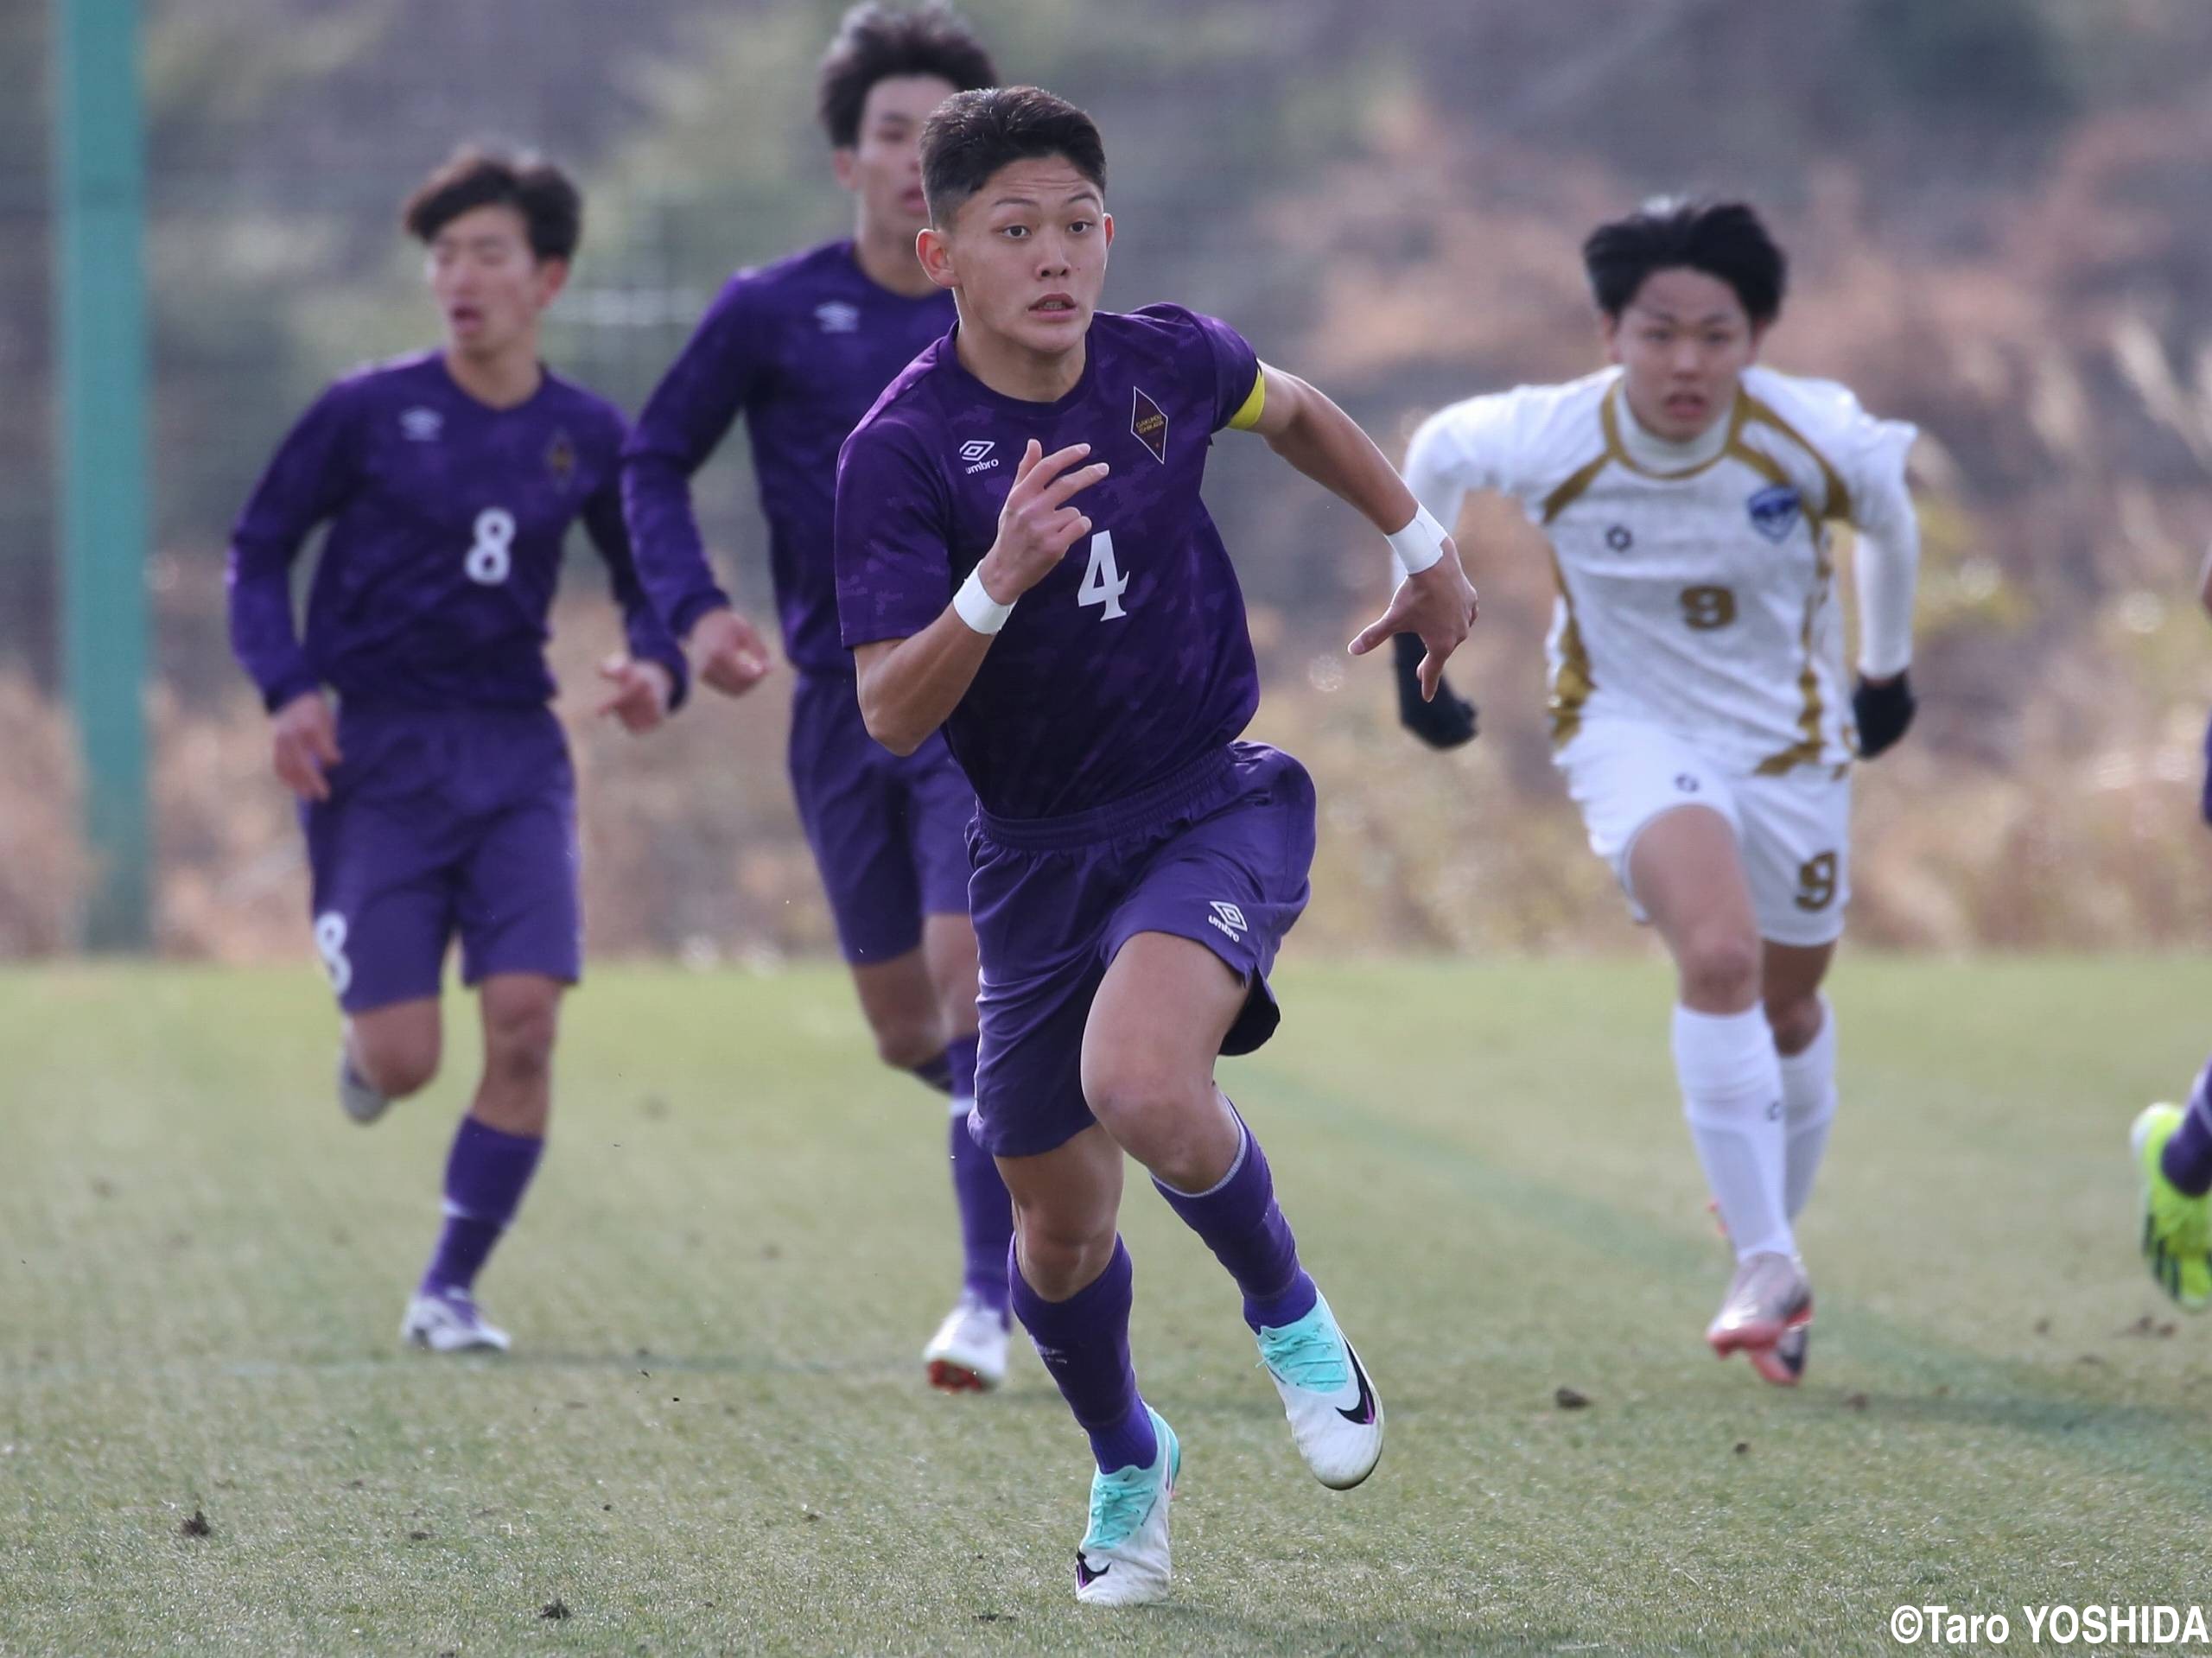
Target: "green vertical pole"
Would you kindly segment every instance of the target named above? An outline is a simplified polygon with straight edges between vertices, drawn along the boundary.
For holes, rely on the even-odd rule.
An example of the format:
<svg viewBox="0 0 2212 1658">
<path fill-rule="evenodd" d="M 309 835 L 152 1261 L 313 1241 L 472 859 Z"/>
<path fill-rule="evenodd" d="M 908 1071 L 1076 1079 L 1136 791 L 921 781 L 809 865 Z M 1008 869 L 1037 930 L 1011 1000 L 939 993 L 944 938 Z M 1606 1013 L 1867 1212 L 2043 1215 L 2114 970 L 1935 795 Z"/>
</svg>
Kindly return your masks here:
<svg viewBox="0 0 2212 1658">
<path fill-rule="evenodd" d="M 54 315 L 65 685 L 81 745 L 86 835 L 97 862 L 96 883 L 84 922 L 83 943 L 95 950 L 135 950 L 149 943 L 151 850 L 143 694 L 148 654 L 147 577 L 149 525 L 145 406 L 148 393 L 146 291 L 143 264 L 143 158 L 137 70 L 137 0 L 54 0 L 56 235 Z"/>
</svg>

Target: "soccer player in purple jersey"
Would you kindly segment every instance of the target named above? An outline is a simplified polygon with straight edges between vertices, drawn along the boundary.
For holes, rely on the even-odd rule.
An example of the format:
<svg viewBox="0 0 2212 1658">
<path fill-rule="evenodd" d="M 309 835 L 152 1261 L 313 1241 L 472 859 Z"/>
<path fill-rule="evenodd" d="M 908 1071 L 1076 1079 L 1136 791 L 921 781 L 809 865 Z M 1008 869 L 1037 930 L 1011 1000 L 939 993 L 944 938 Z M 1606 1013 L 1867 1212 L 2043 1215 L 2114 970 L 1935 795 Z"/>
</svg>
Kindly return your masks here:
<svg viewBox="0 0 2212 1658">
<path fill-rule="evenodd" d="M 345 1015 L 338 1091 L 346 1114 L 365 1124 L 433 1079 L 442 1049 L 439 993 L 448 943 L 460 935 L 464 981 L 480 991 L 486 1068 L 446 1164 L 443 1232 L 403 1320 L 403 1339 L 439 1352 L 509 1345 L 476 1306 L 473 1285 L 538 1166 L 550 1108 L 550 1069 L 561 995 L 581 975 L 575 785 L 543 650 L 566 533 L 580 517 L 610 572 L 629 645 L 601 670 L 611 686 L 599 710 L 636 734 L 654 729 L 684 694 L 685 661 L 636 581 L 618 494 L 624 419 L 613 405 L 544 369 L 538 358 L 539 316 L 562 289 L 581 232 L 581 199 L 570 181 L 543 161 L 463 150 L 427 180 L 404 207 L 404 227 L 429 248 L 428 282 L 445 324 L 445 346 L 348 375 L 326 391 L 284 440 L 236 526 L 229 557 L 230 621 L 234 649 L 273 715 L 275 772 L 299 797 L 311 866 L 313 935 Z M 289 572 L 307 536 L 328 524 L 301 638 L 293 617 Z"/>
<path fill-rule="evenodd" d="M 1304 906 L 1315 833 L 1313 785 L 1287 754 L 1237 740 L 1257 705 L 1257 673 L 1236 575 L 1199 495 L 1213 434 L 1249 429 L 1389 535 L 1413 575 L 1351 647 L 1360 654 L 1406 631 L 1426 639 L 1425 690 L 1469 629 L 1475 602 L 1452 544 L 1359 428 L 1311 385 L 1268 365 L 1228 325 L 1173 306 L 1096 312 L 1112 235 L 1099 133 L 1083 111 L 1035 87 L 963 92 L 931 116 L 921 149 L 931 222 L 918 240 L 923 267 L 957 297 L 958 323 L 896 379 L 843 447 L 835 536 L 838 607 L 868 731 L 894 753 L 912 753 L 943 727 L 978 797 L 970 893 L 982 965 L 976 1129 L 1014 1196 L 1014 1307 L 1090 1440 L 1097 1466 L 1076 1575 L 1080 1602 L 1118 1605 L 1160 1599 L 1169 1583 L 1167 1508 L 1180 1458 L 1176 1435 L 1139 1395 L 1129 1356 L 1131 1264 L 1116 1226 L 1128 1152 L 1230 1273 L 1306 1464 L 1330 1487 L 1357 1485 L 1380 1457 L 1383 1414 L 1358 1360 L 1300 1260 L 1259 1143 L 1215 1083 L 1217 1056 L 1255 1049 L 1279 1022 L 1267 975 L 1282 937 Z"/>
<path fill-rule="evenodd" d="M 688 484 L 742 412 L 753 449 L 785 650 L 797 670 L 788 763 L 798 808 L 880 1057 L 950 1096 L 950 1164 L 966 1258 L 963 1293 L 922 1353 L 929 1382 L 947 1391 L 988 1390 L 1003 1380 L 1007 1353 L 1009 1198 L 991 1159 L 968 1132 L 976 1057 L 976 945 L 968 912 L 966 833 L 975 797 L 940 738 L 897 758 L 868 739 L 855 696 L 852 659 L 838 638 L 831 541 L 838 447 L 891 379 L 953 322 L 953 300 L 921 271 L 914 241 L 925 219 L 918 143 L 927 114 L 953 92 L 996 82 L 989 55 L 957 16 L 941 8 L 903 11 L 868 3 L 849 11 L 821 66 L 817 97 L 838 181 L 855 197 L 854 234 L 733 277 L 646 405 L 625 451 L 625 499 L 641 575 L 665 622 L 689 644 L 703 682 L 734 696 L 748 691 L 766 670 L 766 648 L 716 582 L 704 557 Z"/>
</svg>

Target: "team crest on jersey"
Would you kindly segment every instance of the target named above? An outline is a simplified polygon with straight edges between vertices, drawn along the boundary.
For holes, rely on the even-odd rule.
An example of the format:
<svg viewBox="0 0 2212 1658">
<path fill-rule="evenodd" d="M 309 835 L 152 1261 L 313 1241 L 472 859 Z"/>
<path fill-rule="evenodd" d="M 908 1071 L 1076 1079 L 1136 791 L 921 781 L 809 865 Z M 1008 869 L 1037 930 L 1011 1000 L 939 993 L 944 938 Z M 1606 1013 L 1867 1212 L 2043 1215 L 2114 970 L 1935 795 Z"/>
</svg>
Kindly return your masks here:
<svg viewBox="0 0 2212 1658">
<path fill-rule="evenodd" d="M 1788 485 L 1767 486 L 1751 495 L 1745 505 L 1752 527 L 1769 541 L 1778 543 L 1787 538 L 1802 513 L 1802 498 L 1797 489 Z"/>
<path fill-rule="evenodd" d="M 545 462 L 557 488 L 564 492 L 568 489 L 575 470 L 577 461 L 576 448 L 564 429 L 556 432 L 546 451 Z"/>
<path fill-rule="evenodd" d="M 861 313 L 855 306 L 844 302 L 830 301 L 817 306 L 814 313 L 822 331 L 826 334 L 850 334 L 857 332 Z"/>
<path fill-rule="evenodd" d="M 1166 461 L 1167 419 L 1156 403 L 1140 388 L 1134 391 L 1131 431 L 1163 465 Z"/>
<path fill-rule="evenodd" d="M 442 416 L 435 409 L 425 406 L 415 406 L 402 412 L 399 422 L 403 434 L 410 441 L 428 442 L 436 441 L 442 434 Z"/>
</svg>

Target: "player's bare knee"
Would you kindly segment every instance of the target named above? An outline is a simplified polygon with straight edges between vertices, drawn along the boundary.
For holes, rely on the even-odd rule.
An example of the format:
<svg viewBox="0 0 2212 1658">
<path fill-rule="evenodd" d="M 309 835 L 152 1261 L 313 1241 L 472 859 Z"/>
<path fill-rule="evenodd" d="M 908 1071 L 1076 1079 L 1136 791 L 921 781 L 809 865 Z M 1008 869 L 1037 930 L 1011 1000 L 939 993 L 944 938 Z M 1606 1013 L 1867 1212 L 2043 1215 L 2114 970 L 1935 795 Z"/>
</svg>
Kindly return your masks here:
<svg viewBox="0 0 2212 1658">
<path fill-rule="evenodd" d="M 1014 1216 L 1023 1277 L 1045 1299 L 1066 1299 L 1103 1273 L 1112 1256 L 1116 1233 L 1110 1212 L 1102 1226 L 1086 1216 L 1016 1204 Z"/>
<path fill-rule="evenodd" d="M 1732 929 L 1718 929 L 1692 936 L 1681 951 L 1679 969 L 1683 1001 L 1695 1010 L 1713 1013 L 1734 1013 L 1747 1010 L 1760 1000 L 1761 962 L 1758 939 Z"/>
<path fill-rule="evenodd" d="M 1084 1065 L 1084 1089 L 1092 1113 L 1115 1140 L 1155 1172 L 1182 1161 L 1183 1142 L 1197 1130 L 1196 1113 L 1211 1092 L 1210 1078 L 1185 1077 L 1147 1055 L 1119 1055 Z"/>
<path fill-rule="evenodd" d="M 533 1083 L 549 1074 L 557 1032 L 557 994 L 541 996 L 518 995 L 502 999 L 497 1006 L 488 1005 L 485 1013 L 486 1074 L 506 1084 Z"/>
<path fill-rule="evenodd" d="M 1784 1057 L 1793 1057 L 1808 1047 L 1819 1035 L 1824 1014 L 1820 997 L 1816 994 L 1766 1001 L 1764 1011 L 1778 1052 Z"/>
<path fill-rule="evenodd" d="M 358 1029 L 352 1039 L 352 1059 L 355 1069 L 376 1092 L 389 1100 L 402 1100 L 419 1092 L 435 1078 L 440 1062 L 440 1039 L 437 1032 L 402 1031 L 364 1035 Z"/>
</svg>

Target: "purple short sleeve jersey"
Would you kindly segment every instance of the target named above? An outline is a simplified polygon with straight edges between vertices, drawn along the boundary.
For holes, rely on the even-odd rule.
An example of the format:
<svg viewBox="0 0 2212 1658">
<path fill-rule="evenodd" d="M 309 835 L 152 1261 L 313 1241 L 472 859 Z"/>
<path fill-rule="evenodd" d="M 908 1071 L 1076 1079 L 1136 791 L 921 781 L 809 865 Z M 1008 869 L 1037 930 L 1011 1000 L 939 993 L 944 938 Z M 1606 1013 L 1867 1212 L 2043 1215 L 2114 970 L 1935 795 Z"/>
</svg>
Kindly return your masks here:
<svg viewBox="0 0 2212 1658">
<path fill-rule="evenodd" d="M 947 291 L 908 297 L 881 288 L 860 269 L 850 242 L 840 240 L 732 277 L 644 409 L 624 453 L 624 497 L 641 573 L 661 616 L 681 638 L 706 610 L 728 602 L 706 562 L 688 484 L 741 414 L 744 414 L 769 541 L 771 571 L 785 651 L 806 672 L 850 677 L 852 664 L 839 638 L 831 548 L 836 470 L 840 445 L 893 378 L 952 323 L 955 306 Z"/>
<path fill-rule="evenodd" d="M 1018 602 L 945 729 L 985 812 L 1007 819 L 1063 816 L 1125 797 L 1233 740 L 1257 707 L 1257 676 L 1240 587 L 1199 492 L 1211 439 L 1248 403 L 1260 371 L 1253 348 L 1229 326 L 1175 306 L 1095 315 L 1077 385 L 1054 403 L 1028 403 L 995 393 L 959 365 L 951 334 L 930 347 L 889 388 L 844 446 L 838 474 L 836 562 L 842 638 L 848 646 L 913 636 L 932 623 L 995 539 L 998 518 L 1028 440 L 1049 452 L 1083 441 L 1112 472 L 1075 499 L 1095 529 Z"/>
<path fill-rule="evenodd" d="M 229 562 L 229 614 L 233 648 L 271 709 L 327 683 L 353 706 L 449 708 L 542 706 L 556 689 L 543 652 L 567 532 L 580 518 L 608 569 L 632 654 L 666 666 L 680 699 L 687 682 L 683 654 L 654 614 L 636 577 L 620 508 L 618 464 L 626 422 L 614 406 L 549 371 L 531 398 L 512 409 L 495 410 L 467 395 L 434 352 L 369 368 L 331 385 L 285 438 L 234 529 Z M 308 536 L 326 521 L 329 528 L 308 602 L 304 640 L 295 627 L 289 571 Z"/>
</svg>

